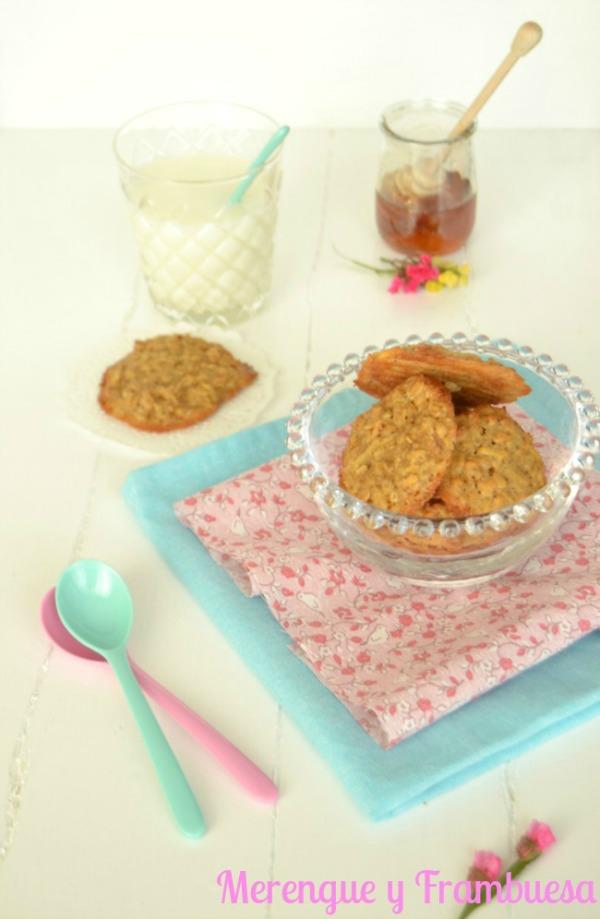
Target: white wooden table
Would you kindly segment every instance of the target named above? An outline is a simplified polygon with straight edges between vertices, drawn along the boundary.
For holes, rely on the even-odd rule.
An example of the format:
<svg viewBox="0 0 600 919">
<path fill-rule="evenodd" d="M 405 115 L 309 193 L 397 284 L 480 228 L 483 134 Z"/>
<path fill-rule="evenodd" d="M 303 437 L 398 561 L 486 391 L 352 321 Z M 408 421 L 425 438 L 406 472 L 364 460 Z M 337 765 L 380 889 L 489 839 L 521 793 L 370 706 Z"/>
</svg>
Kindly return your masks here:
<svg viewBox="0 0 600 919">
<path fill-rule="evenodd" d="M 63 399 L 65 368 L 140 309 L 134 247 L 112 160 L 108 131 L 6 131 L 0 138 L 0 241 L 2 317 L 2 592 L 0 636 L 0 916 L 4 919 L 285 919 L 324 916 L 324 906 L 219 905 L 216 876 L 223 868 L 246 869 L 252 879 L 372 879 L 382 886 L 389 879 L 406 879 L 406 916 L 456 916 L 456 905 L 425 907 L 411 880 L 420 868 L 435 867 L 449 880 L 464 878 L 474 848 L 492 848 L 507 857 L 532 816 L 551 823 L 560 841 L 531 871 L 532 878 L 599 880 L 600 777 L 600 720 L 593 721 L 387 824 L 367 823 L 325 765 L 155 554 L 119 495 L 126 473 L 153 458 L 95 438 L 68 422 Z M 372 194 L 378 143 L 375 131 L 297 131 L 286 145 L 272 306 L 239 331 L 268 350 L 280 370 L 276 396 L 260 420 L 283 416 L 308 378 L 349 351 L 414 332 L 484 332 L 530 344 L 564 361 L 599 394 L 598 254 L 600 133 L 572 131 L 488 132 L 478 137 L 479 214 L 469 253 L 474 275 L 469 287 L 435 297 L 391 297 L 380 279 L 345 266 L 331 246 L 368 261 L 385 252 L 373 229 Z M 126 575 L 138 612 L 130 645 L 138 661 L 228 734 L 281 784 L 281 800 L 273 810 L 256 807 L 176 727 L 168 731 L 200 798 L 211 830 L 200 844 L 189 844 L 173 827 L 129 714 L 111 678 L 50 648 L 37 619 L 40 598 L 66 565 L 79 557 L 101 557 Z M 482 916 L 593 916 L 598 906 L 510 907 L 492 904 Z M 383 905 L 340 908 L 338 916 L 379 919 L 392 913 Z"/>
</svg>

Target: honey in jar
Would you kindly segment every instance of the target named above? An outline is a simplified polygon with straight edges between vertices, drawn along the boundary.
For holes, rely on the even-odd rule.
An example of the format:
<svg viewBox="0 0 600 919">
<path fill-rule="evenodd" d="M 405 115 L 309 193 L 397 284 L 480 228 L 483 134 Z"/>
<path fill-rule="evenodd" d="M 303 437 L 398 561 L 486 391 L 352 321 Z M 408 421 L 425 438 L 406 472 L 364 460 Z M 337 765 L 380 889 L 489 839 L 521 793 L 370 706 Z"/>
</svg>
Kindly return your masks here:
<svg viewBox="0 0 600 919">
<path fill-rule="evenodd" d="M 454 252 L 462 247 L 470 235 L 475 219 L 476 197 L 468 179 L 463 178 L 457 171 L 446 173 L 440 188 L 428 194 L 406 193 L 399 189 L 394 181 L 394 174 L 388 174 L 376 194 L 376 214 L 377 224 L 381 237 L 395 250 L 409 254 L 425 252 L 431 255 L 443 255 Z"/>
<path fill-rule="evenodd" d="M 394 250 L 411 255 L 423 252 L 433 255 L 445 255 L 459 250 L 469 238 L 475 222 L 476 202 L 475 176 L 471 140 L 476 125 L 471 125 L 464 134 L 449 140 L 450 131 L 464 109 L 454 103 L 443 103 L 426 100 L 422 102 L 400 103 L 387 109 L 383 114 L 381 124 L 384 142 L 376 191 L 376 223 L 381 236 Z"/>
</svg>

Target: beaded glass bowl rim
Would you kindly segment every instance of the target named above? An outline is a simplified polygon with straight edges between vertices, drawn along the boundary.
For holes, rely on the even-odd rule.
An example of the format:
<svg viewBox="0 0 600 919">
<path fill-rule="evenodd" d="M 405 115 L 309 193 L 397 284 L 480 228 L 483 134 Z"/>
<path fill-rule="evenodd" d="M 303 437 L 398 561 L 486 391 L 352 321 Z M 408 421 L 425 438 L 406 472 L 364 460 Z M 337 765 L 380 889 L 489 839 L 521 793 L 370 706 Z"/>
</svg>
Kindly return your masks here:
<svg viewBox="0 0 600 919">
<path fill-rule="evenodd" d="M 488 529 L 500 532 L 513 523 L 525 525 L 534 515 L 551 511 L 558 501 L 574 497 L 600 451 L 600 410 L 580 377 L 572 374 L 565 364 L 557 363 L 546 353 L 537 354 L 528 346 L 520 346 L 506 338 L 493 340 L 482 333 L 470 339 L 465 333 L 457 332 L 450 337 L 435 332 L 426 338 L 414 334 L 401 341 L 388 339 L 381 348 L 370 344 L 360 353 L 350 353 L 339 363 L 330 364 L 325 373 L 316 375 L 293 406 L 287 425 L 287 444 L 292 464 L 297 470 L 302 481 L 310 487 L 316 498 L 333 510 L 339 510 L 352 520 L 361 521 L 374 531 L 385 526 L 398 535 L 411 532 L 429 539 L 435 532 L 444 538 L 452 539 L 463 533 L 477 535 Z M 520 502 L 486 514 L 440 520 L 389 512 L 355 498 L 330 479 L 321 468 L 311 446 L 309 432 L 310 422 L 315 410 L 335 387 L 356 372 L 368 355 L 402 345 L 416 345 L 424 342 L 443 346 L 455 350 L 507 358 L 517 365 L 530 369 L 553 386 L 572 407 L 577 427 L 575 444 L 567 461 L 548 484 Z"/>
</svg>

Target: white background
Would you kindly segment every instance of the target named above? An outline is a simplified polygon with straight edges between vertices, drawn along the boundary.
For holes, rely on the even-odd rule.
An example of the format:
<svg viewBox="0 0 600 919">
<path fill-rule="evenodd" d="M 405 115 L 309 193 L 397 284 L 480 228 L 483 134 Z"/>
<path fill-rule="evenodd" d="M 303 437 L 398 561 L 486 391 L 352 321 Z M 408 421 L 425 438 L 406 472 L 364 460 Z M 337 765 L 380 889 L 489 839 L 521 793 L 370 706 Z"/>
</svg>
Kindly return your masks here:
<svg viewBox="0 0 600 919">
<path fill-rule="evenodd" d="M 147 107 L 187 98 L 221 98 L 253 105 L 294 126 L 371 126 L 383 106 L 400 98 L 431 95 L 469 102 L 507 50 L 518 24 L 536 18 L 546 30 L 542 44 L 519 64 L 481 118 L 481 127 L 596 127 L 600 125 L 598 39 L 600 35 L 600 2 L 594 0 L 325 0 L 103 0 L 0 0 L 0 126 L 113 126 Z"/>
<path fill-rule="evenodd" d="M 63 392 L 69 368 L 128 323 L 148 318 L 110 145 L 111 130 L 8 131 L 0 139 L 0 269 L 3 317 L 0 386 L 3 400 L 1 557 L 0 620 L 0 918 L 19 919 L 295 919 L 296 910 L 279 906 L 219 907 L 215 877 L 224 867 L 246 868 L 254 879 L 367 879 L 412 878 L 422 867 L 437 867 L 448 880 L 463 878 L 475 848 L 490 848 L 508 859 L 532 817 L 551 823 L 559 841 L 527 874 L 531 880 L 598 878 L 600 717 L 384 824 L 372 824 L 359 812 L 333 773 L 160 559 L 130 514 L 119 492 L 128 471 L 154 459 L 92 437 L 68 421 Z M 600 0 L 412 0 L 303 0 L 219 0 L 211 7 L 195 0 L 103 0 L 0 0 L 0 126 L 113 127 L 134 112 L 172 99 L 219 96 L 261 107 L 296 127 L 286 143 L 272 306 L 239 330 L 271 355 L 279 373 L 277 395 L 259 421 L 284 415 L 311 377 L 350 351 L 412 333 L 464 331 L 512 338 L 565 362 L 600 395 L 597 306 L 600 132 L 523 129 L 598 126 Z M 380 108 L 397 97 L 431 94 L 469 100 L 503 54 L 519 22 L 536 17 L 545 27 L 545 41 L 512 74 L 481 118 L 482 131 L 477 143 L 478 218 L 468 255 L 474 274 L 468 287 L 432 296 L 390 297 L 379 278 L 348 268 L 331 245 L 372 262 L 383 252 L 373 224 L 373 178 L 379 145 L 375 125 Z M 142 745 L 110 676 L 51 650 L 38 622 L 38 602 L 63 568 L 77 557 L 102 557 L 126 576 L 137 610 L 130 648 L 141 665 L 210 720 L 278 781 L 283 794 L 275 810 L 256 808 L 180 730 L 164 725 L 206 813 L 210 833 L 197 847 L 179 838 L 169 819 Z M 486 919 L 591 919 L 598 907 L 507 907 L 494 903 L 481 914 Z M 457 919 L 456 906 L 420 908 L 413 890 L 406 919 Z M 368 907 L 340 913 L 340 919 L 382 919 L 391 913 Z M 324 919 L 321 905 L 302 909 L 302 919 Z"/>
<path fill-rule="evenodd" d="M 382 824 L 372 823 L 359 811 L 334 774 L 160 558 L 128 510 L 119 491 L 128 472 L 156 458 L 90 435 L 67 417 L 63 387 L 71 369 L 121 328 L 167 330 L 136 280 L 136 258 L 110 151 L 110 130 L 4 131 L 0 160 L 0 251 L 3 317 L 0 369 L 2 402 L 0 559 L 0 919 L 326 919 L 322 905 L 219 905 L 215 878 L 223 868 L 246 869 L 252 879 L 374 879 L 382 892 L 388 879 L 406 879 L 408 902 L 401 919 L 458 919 L 456 904 L 425 907 L 411 880 L 424 867 L 440 869 L 442 879 L 461 880 L 476 848 L 490 848 L 507 860 L 532 817 L 550 823 L 559 841 L 526 875 L 532 881 L 597 879 L 600 790 L 600 717 L 594 719 Z M 480 185 L 477 224 L 467 253 L 474 272 L 469 286 L 435 295 L 389 296 L 383 280 L 350 267 L 337 256 L 332 245 L 373 262 L 383 251 L 373 223 L 372 167 L 378 152 L 376 129 L 294 130 L 286 144 L 271 307 L 239 327 L 238 334 L 266 350 L 278 372 L 276 397 L 258 420 L 282 417 L 315 374 L 366 344 L 436 331 L 507 336 L 563 361 L 599 394 L 597 253 L 599 131 L 503 130 L 481 132 L 477 149 Z M 209 828 L 205 840 L 191 845 L 176 832 L 121 694 L 108 674 L 56 650 L 53 654 L 37 620 L 40 599 L 67 563 L 82 557 L 103 559 L 124 574 L 137 610 L 129 648 L 140 665 L 209 720 L 277 780 L 283 794 L 275 809 L 256 807 L 181 730 L 163 718 L 165 729 L 201 803 Z M 597 919 L 598 905 L 531 906 L 494 904 L 481 913 L 481 919 Z M 340 910 L 336 919 L 394 919 L 381 904 Z"/>
</svg>

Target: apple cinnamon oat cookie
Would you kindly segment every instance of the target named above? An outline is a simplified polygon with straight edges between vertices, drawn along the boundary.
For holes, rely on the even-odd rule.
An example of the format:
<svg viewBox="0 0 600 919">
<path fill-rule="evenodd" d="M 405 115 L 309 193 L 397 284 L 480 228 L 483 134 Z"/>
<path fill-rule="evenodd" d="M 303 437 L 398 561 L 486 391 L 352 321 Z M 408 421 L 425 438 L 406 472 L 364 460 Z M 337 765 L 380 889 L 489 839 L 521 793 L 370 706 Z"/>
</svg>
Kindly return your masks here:
<svg viewBox="0 0 600 919">
<path fill-rule="evenodd" d="M 383 397 L 406 378 L 416 374 L 423 374 L 442 382 L 452 394 L 457 404 L 463 406 L 512 402 L 530 392 L 530 388 L 516 371 L 494 360 L 484 360 L 473 354 L 452 351 L 438 345 L 423 343 L 415 345 L 400 346 L 371 354 L 364 361 L 359 371 L 355 382 L 360 389 L 377 398 Z"/>
<path fill-rule="evenodd" d="M 224 403 L 250 384 L 256 377 L 255 369 L 237 360 L 224 346 L 191 335 L 173 334 L 136 341 L 133 351 L 107 369 L 101 380 L 98 401 L 103 410 L 114 417 L 139 430 L 155 432 L 166 432 L 188 427 L 210 416 Z"/>
<path fill-rule="evenodd" d="M 456 417 L 457 427 L 456 443 L 449 465 L 434 497 L 452 511 L 453 515 L 462 516 L 484 514 L 521 501 L 545 485 L 546 476 L 543 462 L 534 445 L 532 437 L 501 408 L 487 405 L 471 408 Z"/>
<path fill-rule="evenodd" d="M 456 424 L 451 396 L 443 384 L 420 375 L 415 375 L 405 380 L 366 412 L 355 419 L 342 459 L 340 485 L 352 495 L 379 508 L 398 513 L 416 513 L 434 494 L 450 462 L 456 436 Z"/>
</svg>

